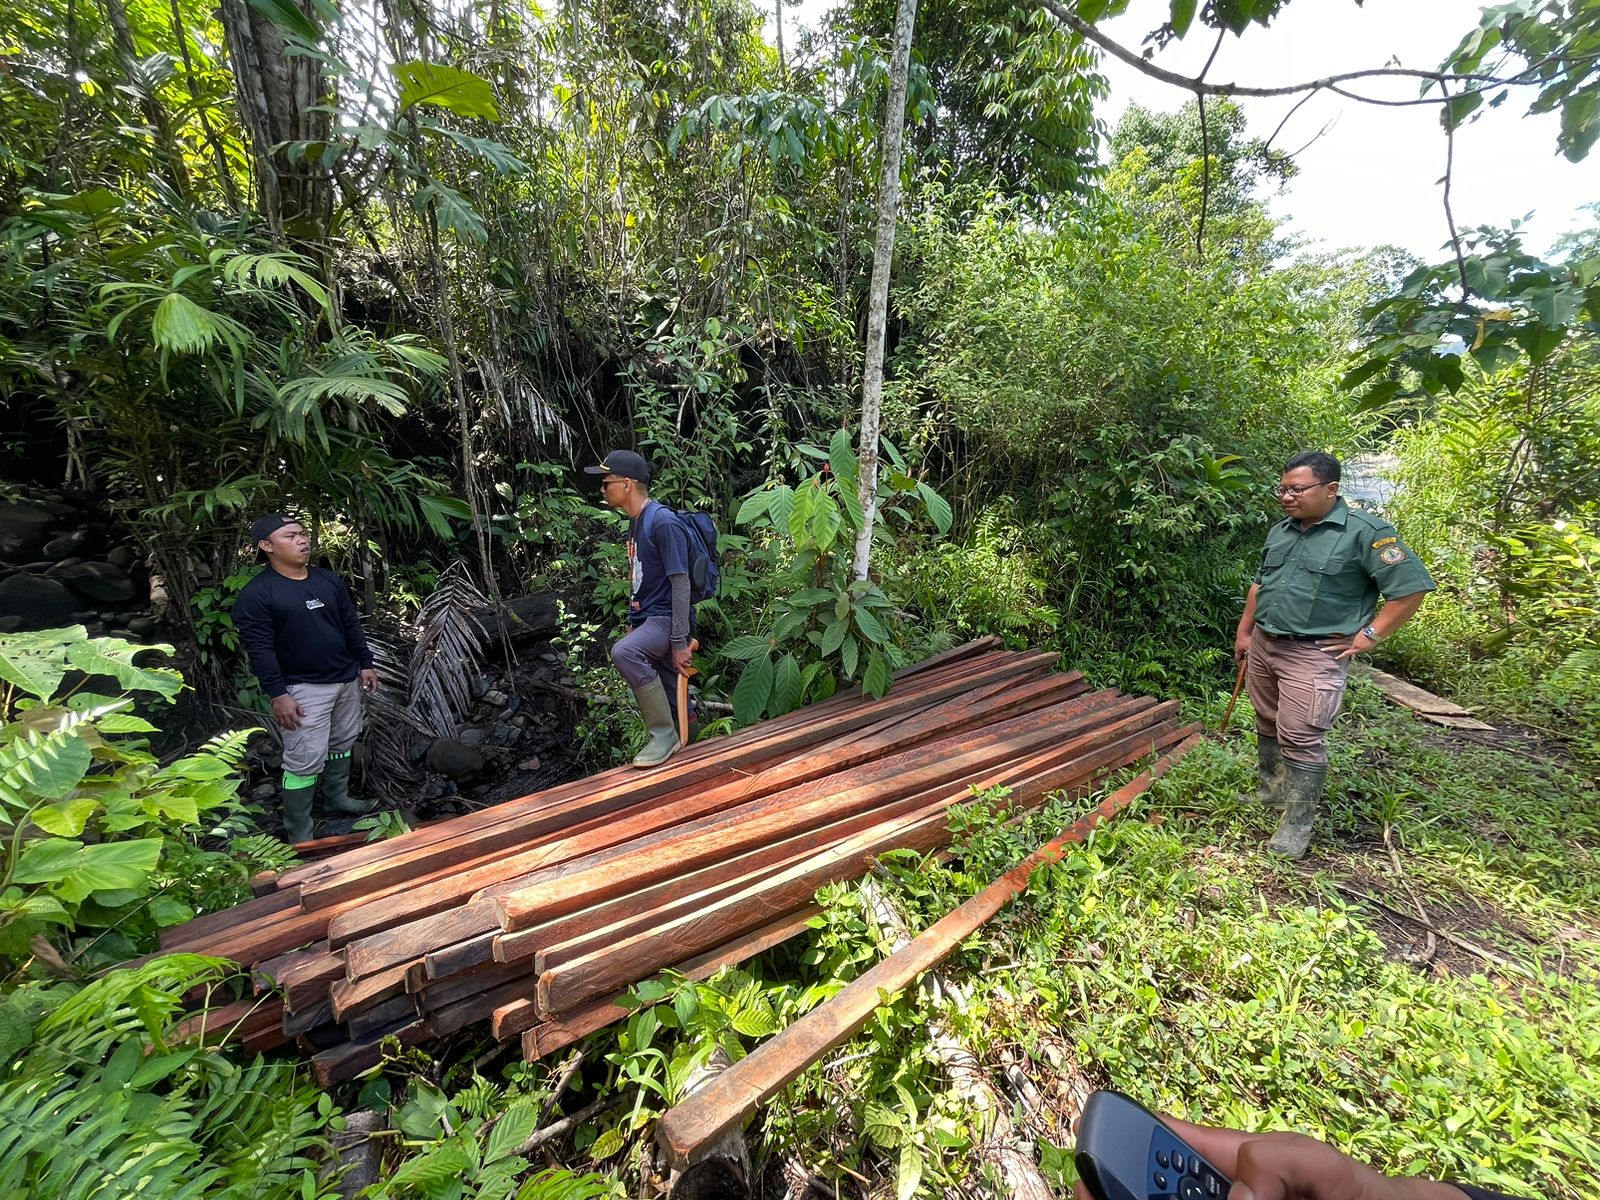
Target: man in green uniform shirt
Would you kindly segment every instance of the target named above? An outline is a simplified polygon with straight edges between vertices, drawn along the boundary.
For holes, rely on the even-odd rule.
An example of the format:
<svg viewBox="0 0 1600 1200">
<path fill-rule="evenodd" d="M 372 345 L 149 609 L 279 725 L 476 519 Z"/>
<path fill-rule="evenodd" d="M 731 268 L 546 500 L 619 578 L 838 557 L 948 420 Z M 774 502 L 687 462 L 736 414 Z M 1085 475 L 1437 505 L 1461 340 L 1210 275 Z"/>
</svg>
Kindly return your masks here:
<svg viewBox="0 0 1600 1200">
<path fill-rule="evenodd" d="M 1247 661 L 1248 692 L 1256 710 L 1261 800 L 1284 813 L 1267 849 L 1294 858 L 1305 854 L 1327 773 L 1326 735 L 1338 715 L 1351 660 L 1394 632 L 1413 616 L 1436 584 L 1389 523 L 1347 505 L 1339 495 L 1340 463 L 1330 454 L 1310 451 L 1294 458 L 1285 466 L 1277 493 L 1286 518 L 1271 529 L 1236 632 L 1235 659 Z"/>
</svg>

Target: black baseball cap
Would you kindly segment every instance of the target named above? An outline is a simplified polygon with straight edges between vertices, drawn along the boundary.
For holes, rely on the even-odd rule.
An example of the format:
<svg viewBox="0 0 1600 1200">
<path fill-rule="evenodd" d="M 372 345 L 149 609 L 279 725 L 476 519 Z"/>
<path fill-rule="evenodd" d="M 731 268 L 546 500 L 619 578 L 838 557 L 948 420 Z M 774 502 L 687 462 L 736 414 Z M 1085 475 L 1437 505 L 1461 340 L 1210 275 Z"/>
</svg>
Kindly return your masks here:
<svg viewBox="0 0 1600 1200">
<path fill-rule="evenodd" d="M 613 450 L 606 455 L 599 466 L 584 467 L 585 474 L 600 475 L 610 474 L 637 481 L 648 485 L 651 479 L 651 470 L 647 461 L 640 455 L 634 452 L 625 450 Z"/>
<path fill-rule="evenodd" d="M 276 512 L 257 517 L 249 527 L 249 538 L 251 546 L 257 546 L 259 542 L 268 538 L 279 529 L 289 524 L 299 524 L 299 519 L 282 512 Z"/>
</svg>

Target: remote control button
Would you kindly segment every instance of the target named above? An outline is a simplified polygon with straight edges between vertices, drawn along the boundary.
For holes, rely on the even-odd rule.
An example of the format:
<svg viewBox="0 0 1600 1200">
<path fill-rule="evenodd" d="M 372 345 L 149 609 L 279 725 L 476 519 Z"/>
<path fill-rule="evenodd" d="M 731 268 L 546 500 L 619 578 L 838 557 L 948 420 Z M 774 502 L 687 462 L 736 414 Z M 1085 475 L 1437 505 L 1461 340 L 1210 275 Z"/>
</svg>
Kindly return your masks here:
<svg viewBox="0 0 1600 1200">
<path fill-rule="evenodd" d="M 1179 1152 L 1174 1152 L 1171 1156 L 1171 1163 L 1173 1171 L 1181 1173 L 1184 1169 L 1185 1164 L 1183 1155 Z"/>
<path fill-rule="evenodd" d="M 1163 1191 L 1167 1190 L 1168 1184 L 1166 1176 L 1159 1172 L 1157 1172 L 1154 1177 L 1155 1183 L 1157 1188 Z"/>
<path fill-rule="evenodd" d="M 1178 1189 L 1179 1200 L 1204 1200 L 1205 1191 L 1199 1179 L 1191 1175 L 1186 1175 L 1181 1179 Z"/>
<path fill-rule="evenodd" d="M 1217 1197 L 1220 1193 L 1220 1185 L 1218 1176 L 1208 1172 L 1205 1176 L 1205 1185 L 1208 1196 Z"/>
<path fill-rule="evenodd" d="M 1164 1169 L 1170 1166 L 1169 1157 L 1165 1151 L 1157 1151 L 1155 1156 L 1158 1166 Z"/>
</svg>

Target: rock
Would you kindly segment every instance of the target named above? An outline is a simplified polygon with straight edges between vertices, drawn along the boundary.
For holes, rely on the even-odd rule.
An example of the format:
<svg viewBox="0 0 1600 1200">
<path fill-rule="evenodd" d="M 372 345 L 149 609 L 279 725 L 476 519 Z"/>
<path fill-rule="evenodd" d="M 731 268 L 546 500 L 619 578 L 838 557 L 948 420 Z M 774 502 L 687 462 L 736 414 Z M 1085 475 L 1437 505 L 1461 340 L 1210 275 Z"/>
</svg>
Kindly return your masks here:
<svg viewBox="0 0 1600 1200">
<path fill-rule="evenodd" d="M 484 757 L 475 745 L 462 740 L 441 738 L 431 744 L 425 757 L 425 765 L 431 771 L 456 779 L 467 779 L 483 771 Z"/>
<path fill-rule="evenodd" d="M 369 1108 L 350 1113 L 345 1119 L 343 1129 L 331 1135 L 331 1144 L 338 1164 L 334 1172 L 339 1176 L 338 1195 L 342 1200 L 351 1200 L 364 1190 L 376 1184 L 382 1176 L 382 1151 L 386 1141 L 379 1135 L 388 1127 L 385 1118 Z"/>
<path fill-rule="evenodd" d="M 49 538 L 49 527 L 55 523 L 55 517 L 45 506 L 26 500 L 17 499 L 0 503 L 0 557 L 12 560 L 31 558 L 44 547 Z"/>
<path fill-rule="evenodd" d="M 106 561 L 126 571 L 138 561 L 139 555 L 135 547 L 127 545 L 122 545 L 114 548 L 106 554 Z"/>
<path fill-rule="evenodd" d="M 56 578 L 85 562 L 82 557 L 69 557 L 51 564 L 42 572 L 51 577 Z"/>
<path fill-rule="evenodd" d="M 461 730 L 458 736 L 458 740 L 467 745 L 480 745 L 488 738 L 488 731 L 482 727 L 470 726 Z"/>
<path fill-rule="evenodd" d="M 548 652 L 539 654 L 539 658 L 544 662 L 552 664 L 559 664 L 562 660 L 561 656 L 557 654 Z"/>
<path fill-rule="evenodd" d="M 70 622 L 69 614 L 77 607 L 77 600 L 60 581 L 42 576 L 19 574 L 0 581 L 0 617 L 15 617 L 20 619 L 19 628 L 30 629 L 56 628 Z"/>
<path fill-rule="evenodd" d="M 124 572 L 109 563 L 85 562 L 54 576 L 85 598 L 105 602 L 120 602 L 134 599 L 135 586 Z M 103 619 L 114 620 L 117 614 L 102 614 Z"/>
<path fill-rule="evenodd" d="M 10 616 L 0 617 L 0 634 L 16 632 L 22 629 L 23 621 L 19 616 L 12 615 Z"/>
<path fill-rule="evenodd" d="M 490 686 L 488 677 L 480 674 L 472 679 L 469 683 L 469 692 L 474 701 L 483 698 L 488 691 Z"/>
<path fill-rule="evenodd" d="M 103 623 L 108 623 L 115 620 L 116 616 L 115 612 L 102 611 L 97 613 L 98 620 Z"/>
<path fill-rule="evenodd" d="M 507 723 L 497 723 L 494 727 L 492 740 L 498 744 L 505 745 L 514 740 L 517 734 L 515 727 Z"/>
<path fill-rule="evenodd" d="M 251 800 L 256 803 L 264 803 L 275 798 L 278 791 L 277 785 L 267 782 L 258 785 L 251 791 Z"/>
<path fill-rule="evenodd" d="M 128 629 L 140 638 L 153 636 L 158 628 L 158 624 L 153 618 L 146 616 L 138 616 L 127 622 Z"/>
<path fill-rule="evenodd" d="M 97 622 L 99 618 L 98 613 L 92 610 L 75 611 L 69 616 L 72 622 L 85 625 Z"/>
<path fill-rule="evenodd" d="M 531 773 L 539 771 L 542 765 L 541 759 L 535 755 L 519 762 L 516 767 L 520 770 Z"/>
<path fill-rule="evenodd" d="M 51 568 L 54 564 L 47 560 L 43 560 L 21 564 L 20 570 L 24 573 L 40 575 L 48 574 Z"/>
<path fill-rule="evenodd" d="M 483 703 L 496 708 L 501 708 L 507 705 L 509 698 L 506 693 L 498 690 L 491 690 L 486 692 L 482 698 Z"/>
<path fill-rule="evenodd" d="M 42 552 L 44 557 L 53 561 L 60 561 L 80 554 L 90 541 L 90 533 L 85 530 L 76 530 L 58 536 L 46 543 Z"/>
</svg>

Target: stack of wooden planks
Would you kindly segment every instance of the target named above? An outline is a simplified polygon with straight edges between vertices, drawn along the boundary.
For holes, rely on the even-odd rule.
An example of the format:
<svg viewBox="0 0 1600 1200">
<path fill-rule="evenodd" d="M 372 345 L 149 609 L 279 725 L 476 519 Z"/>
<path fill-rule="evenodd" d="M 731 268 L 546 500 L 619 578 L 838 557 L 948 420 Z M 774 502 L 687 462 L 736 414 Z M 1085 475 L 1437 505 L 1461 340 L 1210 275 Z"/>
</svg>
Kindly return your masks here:
<svg viewBox="0 0 1600 1200">
<path fill-rule="evenodd" d="M 266 895 L 166 931 L 162 950 L 214 954 L 252 968 L 258 996 L 205 1016 L 208 1027 L 258 1050 L 299 1040 L 324 1085 L 353 1076 L 381 1061 L 385 1038 L 412 1045 L 484 1022 L 499 1040 L 520 1036 L 527 1057 L 544 1056 L 625 1015 L 616 1002 L 636 983 L 668 968 L 702 979 L 805 929 L 818 887 L 861 875 L 875 857 L 893 849 L 936 850 L 949 842 L 947 809 L 969 799 L 974 787 L 1008 786 L 1014 805 L 1035 805 L 1051 792 L 1088 793 L 1111 772 L 1182 741 L 1195 727 L 1179 727 L 1175 703 L 1091 690 L 1078 673 L 1051 673 L 1053 654 L 999 651 L 986 639 L 904 669 L 882 701 L 845 694 L 691 748 L 654 771 L 613 770 L 296 868 L 276 878 Z"/>
</svg>

